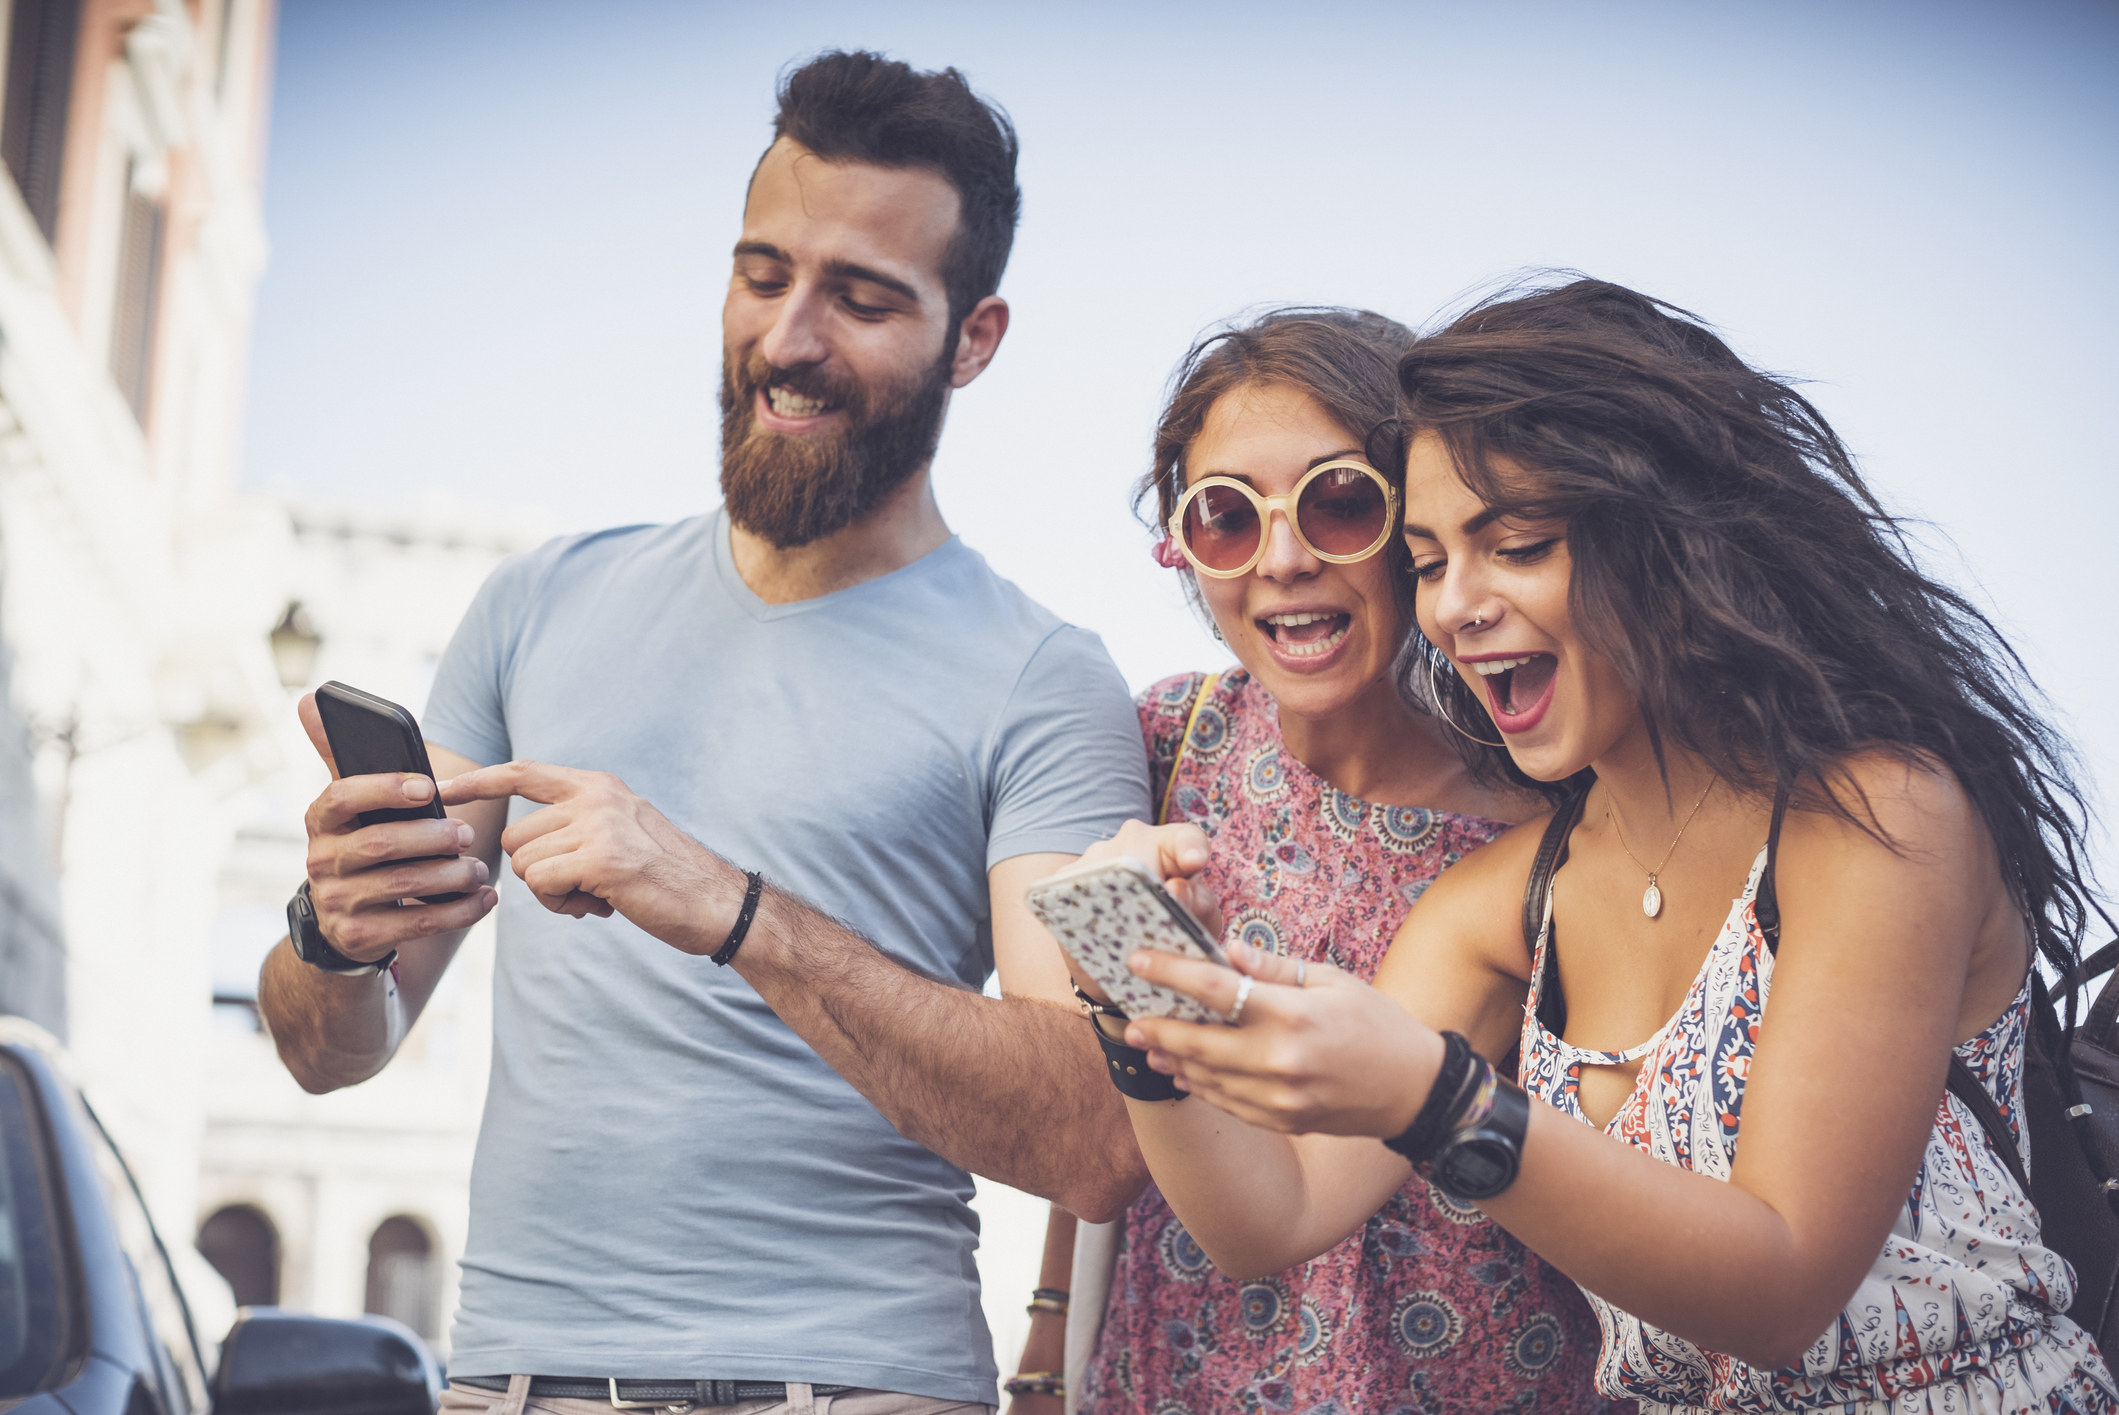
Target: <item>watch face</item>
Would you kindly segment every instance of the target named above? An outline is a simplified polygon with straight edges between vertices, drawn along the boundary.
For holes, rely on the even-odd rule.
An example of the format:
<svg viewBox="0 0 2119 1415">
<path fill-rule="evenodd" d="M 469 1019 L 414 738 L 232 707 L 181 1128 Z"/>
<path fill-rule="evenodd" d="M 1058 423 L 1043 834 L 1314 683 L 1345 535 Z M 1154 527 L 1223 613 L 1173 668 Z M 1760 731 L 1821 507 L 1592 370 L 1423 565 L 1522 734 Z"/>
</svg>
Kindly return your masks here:
<svg viewBox="0 0 2119 1415">
<path fill-rule="evenodd" d="M 1505 1190 L 1516 1176 L 1519 1161 L 1515 1147 L 1503 1138 L 1482 1133 L 1460 1137 L 1445 1146 L 1433 1163 L 1433 1175 L 1437 1184 L 1453 1197 L 1475 1200 L 1494 1196 Z"/>
</svg>

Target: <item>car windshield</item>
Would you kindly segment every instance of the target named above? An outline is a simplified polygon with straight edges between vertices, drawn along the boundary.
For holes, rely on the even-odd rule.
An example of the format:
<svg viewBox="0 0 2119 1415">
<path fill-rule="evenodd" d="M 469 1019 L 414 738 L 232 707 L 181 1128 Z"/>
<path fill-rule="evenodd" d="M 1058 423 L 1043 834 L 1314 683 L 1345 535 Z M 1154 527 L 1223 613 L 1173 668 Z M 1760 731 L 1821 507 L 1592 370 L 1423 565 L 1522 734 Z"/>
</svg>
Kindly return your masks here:
<svg viewBox="0 0 2119 1415">
<path fill-rule="evenodd" d="M 42 1127 L 28 1080 L 13 1062 L 0 1055 L 0 1400 L 36 1393 L 54 1383 L 66 1361 L 68 1296 Z"/>
</svg>

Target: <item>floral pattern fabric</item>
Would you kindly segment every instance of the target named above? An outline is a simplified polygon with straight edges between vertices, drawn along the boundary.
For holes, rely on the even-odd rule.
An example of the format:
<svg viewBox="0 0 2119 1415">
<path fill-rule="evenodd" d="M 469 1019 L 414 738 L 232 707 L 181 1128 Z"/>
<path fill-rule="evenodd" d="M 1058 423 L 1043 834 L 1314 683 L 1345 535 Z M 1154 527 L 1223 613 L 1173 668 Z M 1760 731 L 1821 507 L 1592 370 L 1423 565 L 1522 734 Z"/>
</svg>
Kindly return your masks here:
<svg viewBox="0 0 2119 1415">
<path fill-rule="evenodd" d="M 1312 1261 L 1268 1278 L 1242 1282 L 1218 1273 L 1152 1185 L 1129 1208 L 1105 1318 L 1080 1401 L 1083 1415 L 1232 1415 L 1236 1412 L 1287 1412 L 1291 1415 L 1498 1415 L 1511 1411 L 1576 1415 L 1613 1409 L 1592 1389 L 1597 1327 L 1579 1290 L 1480 1214 L 1414 1178 L 1354 1235 Z M 1168 780 L 1203 676 L 1171 678 L 1142 694 L 1140 709 L 1158 802 L 1169 788 L 1169 820 L 1199 823 L 1215 841 L 1207 879 L 1222 902 L 1229 933 L 1262 948 L 1372 976 L 1406 910 L 1442 870 L 1504 829 L 1496 822 L 1439 812 L 1372 805 L 1333 789 L 1283 749 L 1272 697 L 1239 670 L 1219 680 L 1200 703 L 1173 787 Z"/>
<path fill-rule="evenodd" d="M 1839 1415 L 1956 1415 L 1960 1412 L 2046 1412 L 2050 1415 L 2109 1415 L 2119 1408 L 2110 1373 L 2088 1335 L 2056 1310 L 2072 1301 L 2074 1273 L 2041 1243 L 2038 1217 L 1963 1102 L 1945 1092 L 1916 1180 L 1875 1263 L 1841 1313 L 1794 1368 L 1766 1371 L 1702 1349 L 1591 1296 L 1604 1336 L 1598 1381 L 1602 1390 L 1639 1399 L 1643 1411 L 1835 1412 Z M 1577 1093 L 1582 1066 L 1640 1059 L 1639 1079 L 1606 1131 L 1663 1161 L 1727 1181 L 1733 1163 L 1749 1066 L 1769 994 L 1774 961 L 1758 925 L 1753 899 L 1767 858 L 1763 849 L 1679 1010 L 1645 1044 L 1616 1054 L 1579 1049 L 1552 1035 L 1538 1020 L 1538 983 L 1533 985 L 1522 1036 L 1523 1082 L 1530 1093 L 1587 1124 Z M 1995 1100 L 2019 1140 L 2029 999 L 2027 990 L 1985 1031 L 1955 1050 Z M 1531 975 L 1542 982 L 1552 933 L 1550 893 Z"/>
</svg>

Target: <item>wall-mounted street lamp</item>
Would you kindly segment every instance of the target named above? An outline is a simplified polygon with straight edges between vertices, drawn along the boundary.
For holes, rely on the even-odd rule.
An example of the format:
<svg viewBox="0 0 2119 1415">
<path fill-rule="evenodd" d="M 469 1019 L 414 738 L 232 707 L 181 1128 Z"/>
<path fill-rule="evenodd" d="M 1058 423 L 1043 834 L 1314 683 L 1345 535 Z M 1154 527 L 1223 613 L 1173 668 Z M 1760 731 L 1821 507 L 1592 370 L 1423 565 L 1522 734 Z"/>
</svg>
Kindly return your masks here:
<svg viewBox="0 0 2119 1415">
<path fill-rule="evenodd" d="M 300 601 L 291 601 L 268 637 L 278 677 L 284 687 L 291 690 L 309 685 L 322 639 Z"/>
</svg>

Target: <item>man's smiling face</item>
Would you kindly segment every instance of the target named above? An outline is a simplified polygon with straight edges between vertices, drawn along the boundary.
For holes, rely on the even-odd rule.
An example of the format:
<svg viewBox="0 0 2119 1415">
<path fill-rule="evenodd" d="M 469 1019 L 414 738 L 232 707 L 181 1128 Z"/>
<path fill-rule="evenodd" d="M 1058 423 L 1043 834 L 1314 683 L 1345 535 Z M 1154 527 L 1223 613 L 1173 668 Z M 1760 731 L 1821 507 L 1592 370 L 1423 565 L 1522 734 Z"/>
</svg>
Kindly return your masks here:
<svg viewBox="0 0 2119 1415">
<path fill-rule="evenodd" d="M 959 223 L 961 200 L 946 178 L 932 170 L 824 160 L 789 138 L 771 146 L 753 177 L 724 310 L 723 489 L 734 522 L 781 548 L 806 544 L 859 520 L 929 463 L 952 385 L 952 331 L 941 267 Z"/>
</svg>

